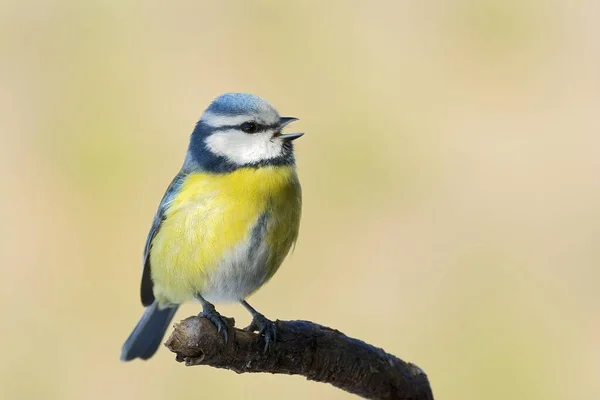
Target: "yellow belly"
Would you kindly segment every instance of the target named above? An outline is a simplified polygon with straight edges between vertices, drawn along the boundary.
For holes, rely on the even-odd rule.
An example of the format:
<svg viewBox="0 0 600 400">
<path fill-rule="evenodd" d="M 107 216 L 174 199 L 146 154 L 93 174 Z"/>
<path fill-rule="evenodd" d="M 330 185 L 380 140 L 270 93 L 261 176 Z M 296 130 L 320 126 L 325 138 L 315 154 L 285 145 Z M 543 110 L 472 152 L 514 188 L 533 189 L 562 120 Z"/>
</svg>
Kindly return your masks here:
<svg viewBox="0 0 600 400">
<path fill-rule="evenodd" d="M 152 243 L 150 261 L 155 296 L 161 304 L 178 304 L 192 299 L 197 294 L 223 300 L 240 300 L 255 290 L 270 278 L 280 265 L 297 237 L 300 217 L 301 199 L 300 188 L 294 167 L 263 167 L 259 168 L 244 168 L 225 174 L 194 173 L 188 176 L 182 184 L 180 192 L 175 198 L 166 212 L 165 217 Z M 259 241 L 265 257 L 255 259 L 249 256 L 257 252 L 247 248 L 252 239 L 253 229 L 261 217 L 266 224 Z"/>
</svg>

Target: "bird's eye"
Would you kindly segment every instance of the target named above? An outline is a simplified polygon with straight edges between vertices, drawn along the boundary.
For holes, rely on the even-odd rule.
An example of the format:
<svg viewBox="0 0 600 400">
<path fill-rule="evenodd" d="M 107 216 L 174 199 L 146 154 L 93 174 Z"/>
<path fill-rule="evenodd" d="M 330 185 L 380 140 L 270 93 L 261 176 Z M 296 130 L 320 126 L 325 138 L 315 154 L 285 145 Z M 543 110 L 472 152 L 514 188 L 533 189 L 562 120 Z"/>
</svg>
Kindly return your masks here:
<svg viewBox="0 0 600 400">
<path fill-rule="evenodd" d="M 241 125 L 241 130 L 246 133 L 253 133 L 257 132 L 258 128 L 257 124 L 253 122 L 246 122 Z"/>
</svg>

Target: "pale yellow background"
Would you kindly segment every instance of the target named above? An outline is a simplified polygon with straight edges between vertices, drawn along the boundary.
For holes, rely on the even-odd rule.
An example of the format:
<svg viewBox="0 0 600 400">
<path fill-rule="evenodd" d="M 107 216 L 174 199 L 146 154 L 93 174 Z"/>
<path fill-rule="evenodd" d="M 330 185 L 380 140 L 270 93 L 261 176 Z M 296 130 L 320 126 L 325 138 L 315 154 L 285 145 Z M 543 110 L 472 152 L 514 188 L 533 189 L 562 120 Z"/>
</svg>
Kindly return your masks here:
<svg viewBox="0 0 600 400">
<path fill-rule="evenodd" d="M 299 245 L 274 279 L 251 300 L 267 316 L 282 319 L 310 319 L 342 330 L 417 364 L 429 374 L 437 399 L 600 399 L 600 3 L 593 1 L 473 1 L 145 1 L 3 1 L 0 7 L 0 317 L 0 399 L 345 399 L 351 396 L 329 386 L 287 376 L 241 375 L 222 370 L 184 367 L 164 348 L 149 362 L 119 363 L 120 347 L 142 312 L 138 294 L 142 246 L 161 195 L 181 164 L 192 127 L 211 98 L 228 91 L 252 92 L 271 100 L 283 114 L 302 118 L 293 128 L 307 132 L 297 143 L 297 155 L 305 202 Z M 240 306 L 218 308 L 244 326 L 250 318 Z M 187 305 L 175 316 L 178 320 L 200 311 L 197 305 Z"/>
</svg>

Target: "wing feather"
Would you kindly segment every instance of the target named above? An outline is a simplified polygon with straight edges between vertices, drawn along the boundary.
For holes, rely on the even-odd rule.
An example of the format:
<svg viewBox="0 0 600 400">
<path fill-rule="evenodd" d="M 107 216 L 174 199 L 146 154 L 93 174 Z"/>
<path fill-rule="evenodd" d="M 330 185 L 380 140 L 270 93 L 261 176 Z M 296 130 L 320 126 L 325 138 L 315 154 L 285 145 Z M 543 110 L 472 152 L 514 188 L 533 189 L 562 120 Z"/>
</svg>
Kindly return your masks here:
<svg viewBox="0 0 600 400">
<path fill-rule="evenodd" d="M 143 256 L 143 270 L 141 282 L 141 287 L 140 291 L 142 304 L 145 306 L 149 306 L 154 302 L 153 285 L 151 275 L 150 254 L 153 240 L 159 230 L 163 220 L 164 220 L 166 211 L 173 200 L 178 194 L 182 184 L 188 174 L 187 172 L 180 171 L 175 177 L 167 189 L 161 201 L 153 221 L 152 226 L 148 235 L 145 246 Z"/>
</svg>

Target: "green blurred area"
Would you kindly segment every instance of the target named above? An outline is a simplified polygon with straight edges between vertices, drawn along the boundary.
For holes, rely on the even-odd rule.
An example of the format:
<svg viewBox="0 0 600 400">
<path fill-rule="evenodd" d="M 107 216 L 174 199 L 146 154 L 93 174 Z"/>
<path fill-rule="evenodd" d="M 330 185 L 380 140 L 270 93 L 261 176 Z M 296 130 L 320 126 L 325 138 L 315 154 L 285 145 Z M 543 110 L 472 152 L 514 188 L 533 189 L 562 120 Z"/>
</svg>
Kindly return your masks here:
<svg viewBox="0 0 600 400">
<path fill-rule="evenodd" d="M 600 203 L 598 109 L 600 102 L 600 3 L 577 1 L 296 1 L 187 1 L 169 2 L 36 1 L 0 3 L 0 174 L 2 181 L 0 240 L 0 399 L 93 399 L 234 398 L 339 399 L 351 397 L 333 388 L 289 376 L 243 375 L 207 368 L 185 368 L 164 348 L 150 362 L 119 363 L 120 347 L 143 310 L 138 297 L 142 247 L 159 199 L 183 160 L 189 134 L 205 106 L 217 95 L 230 91 L 252 92 L 269 100 L 284 114 L 302 118 L 295 127 L 307 133 L 296 145 L 305 203 L 299 243 L 276 277 L 252 298 L 255 306 L 271 318 L 310 319 L 370 342 L 422 367 L 429 375 L 437 399 L 533 399 L 600 398 L 600 268 Z M 239 306 L 227 305 L 218 308 L 245 326 L 249 316 Z M 198 312 L 198 305 L 186 305 L 175 318 L 180 319 Z"/>
</svg>

